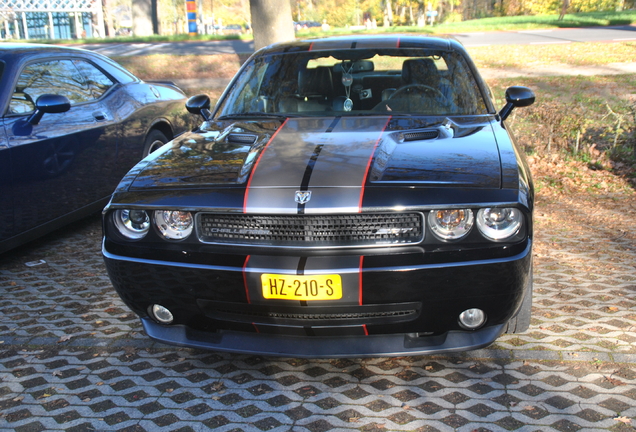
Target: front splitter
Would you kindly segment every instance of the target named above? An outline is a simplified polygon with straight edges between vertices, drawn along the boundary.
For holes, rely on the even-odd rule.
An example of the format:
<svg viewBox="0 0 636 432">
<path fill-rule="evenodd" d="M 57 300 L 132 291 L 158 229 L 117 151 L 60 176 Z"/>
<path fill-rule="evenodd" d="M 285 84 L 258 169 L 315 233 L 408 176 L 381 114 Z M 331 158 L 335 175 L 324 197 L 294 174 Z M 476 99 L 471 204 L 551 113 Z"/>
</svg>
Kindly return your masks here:
<svg viewBox="0 0 636 432">
<path fill-rule="evenodd" d="M 141 321 L 148 336 L 157 341 L 172 345 L 208 350 L 268 356 L 302 358 L 326 358 L 404 356 L 423 355 L 467 351 L 485 347 L 493 343 L 503 332 L 504 325 L 489 326 L 475 331 L 450 331 L 441 335 L 429 336 L 419 336 L 408 334 L 370 335 L 366 336 L 312 337 L 252 333 L 222 330 L 214 333 L 195 330 L 182 325 L 168 326 L 160 325 L 148 318 L 142 318 Z"/>
</svg>

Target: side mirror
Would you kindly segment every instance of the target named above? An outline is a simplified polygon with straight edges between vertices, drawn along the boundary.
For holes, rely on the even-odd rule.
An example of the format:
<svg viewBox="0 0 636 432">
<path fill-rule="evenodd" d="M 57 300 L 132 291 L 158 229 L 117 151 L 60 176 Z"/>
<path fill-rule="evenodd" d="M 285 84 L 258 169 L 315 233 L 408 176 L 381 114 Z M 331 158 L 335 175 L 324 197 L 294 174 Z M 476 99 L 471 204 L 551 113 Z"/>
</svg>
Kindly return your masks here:
<svg viewBox="0 0 636 432">
<path fill-rule="evenodd" d="M 31 116 L 27 119 L 27 123 L 33 125 L 37 125 L 40 121 L 45 113 L 53 114 L 58 113 L 62 113 L 70 110 L 71 104 L 68 98 L 62 95 L 44 94 L 37 98 L 35 106 L 35 110 Z"/>
<path fill-rule="evenodd" d="M 211 119 L 210 104 L 210 97 L 204 94 L 200 94 L 191 97 L 187 100 L 185 106 L 188 112 L 195 114 L 201 115 L 205 121 L 209 121 Z"/>
<path fill-rule="evenodd" d="M 525 107 L 531 105 L 535 102 L 535 95 L 533 91 L 526 87 L 518 86 L 512 86 L 507 89 L 505 95 L 507 103 L 498 114 L 503 122 L 510 114 L 515 107 Z"/>
</svg>

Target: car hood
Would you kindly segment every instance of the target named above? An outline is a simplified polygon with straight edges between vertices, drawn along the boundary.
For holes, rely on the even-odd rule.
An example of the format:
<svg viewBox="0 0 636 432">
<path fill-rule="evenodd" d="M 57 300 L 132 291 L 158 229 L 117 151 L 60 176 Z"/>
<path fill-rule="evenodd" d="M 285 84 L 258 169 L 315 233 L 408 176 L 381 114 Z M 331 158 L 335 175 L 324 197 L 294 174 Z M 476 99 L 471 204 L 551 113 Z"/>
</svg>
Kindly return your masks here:
<svg viewBox="0 0 636 432">
<path fill-rule="evenodd" d="M 286 188 L 355 187 L 391 184 L 449 186 L 476 188 L 499 188 L 501 184 L 501 166 L 497 145 L 491 124 L 492 116 L 421 119 L 381 117 L 357 117 L 291 118 L 284 121 L 208 122 L 197 132 L 185 134 L 173 141 L 169 147 L 150 156 L 131 184 L 130 190 L 152 188 L 230 186 L 246 185 L 250 188 Z"/>
</svg>

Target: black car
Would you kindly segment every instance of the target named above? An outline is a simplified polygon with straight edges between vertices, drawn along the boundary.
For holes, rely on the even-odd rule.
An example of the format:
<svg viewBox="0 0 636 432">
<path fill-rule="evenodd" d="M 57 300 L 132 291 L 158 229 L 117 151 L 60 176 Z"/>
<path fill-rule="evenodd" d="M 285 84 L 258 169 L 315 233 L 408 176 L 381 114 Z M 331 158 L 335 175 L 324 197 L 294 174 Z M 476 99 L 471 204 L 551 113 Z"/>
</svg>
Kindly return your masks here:
<svg viewBox="0 0 636 432">
<path fill-rule="evenodd" d="M 183 91 L 168 83 L 145 83 L 111 60 L 99 54 L 77 49 L 31 44 L 1 44 L 0 51 L 0 191 L 3 209 L 0 213 L 0 253 L 8 250 L 103 208 L 121 178 L 144 156 L 186 130 L 187 113 L 182 107 L 186 99 Z"/>
<path fill-rule="evenodd" d="M 165 343 L 216 350 L 286 356 L 328 357 L 417 354 L 467 350 L 489 345 L 504 332 L 523 332 L 529 327 L 532 292 L 533 187 L 528 167 L 505 122 L 512 109 L 532 104 L 535 94 L 525 87 L 509 87 L 506 105 L 497 112 L 487 87 L 463 47 L 453 39 L 405 36 L 339 37 L 277 44 L 258 51 L 242 67 L 212 111 L 206 95 L 193 96 L 185 106 L 205 119 L 198 130 L 182 136 L 138 164 L 122 181 L 105 210 L 103 252 L 110 277 L 121 298 L 140 317 L 148 336 Z"/>
</svg>

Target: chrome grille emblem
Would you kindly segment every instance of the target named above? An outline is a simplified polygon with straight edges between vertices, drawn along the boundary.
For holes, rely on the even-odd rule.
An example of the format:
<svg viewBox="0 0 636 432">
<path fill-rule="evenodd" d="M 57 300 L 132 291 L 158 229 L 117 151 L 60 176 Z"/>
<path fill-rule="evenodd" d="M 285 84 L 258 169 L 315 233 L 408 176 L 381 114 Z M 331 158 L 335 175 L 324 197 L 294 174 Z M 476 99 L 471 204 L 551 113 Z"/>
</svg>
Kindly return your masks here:
<svg viewBox="0 0 636 432">
<path fill-rule="evenodd" d="M 311 198 L 311 191 L 296 191 L 295 194 L 295 202 L 300 204 L 304 204 L 308 202 Z"/>
</svg>

